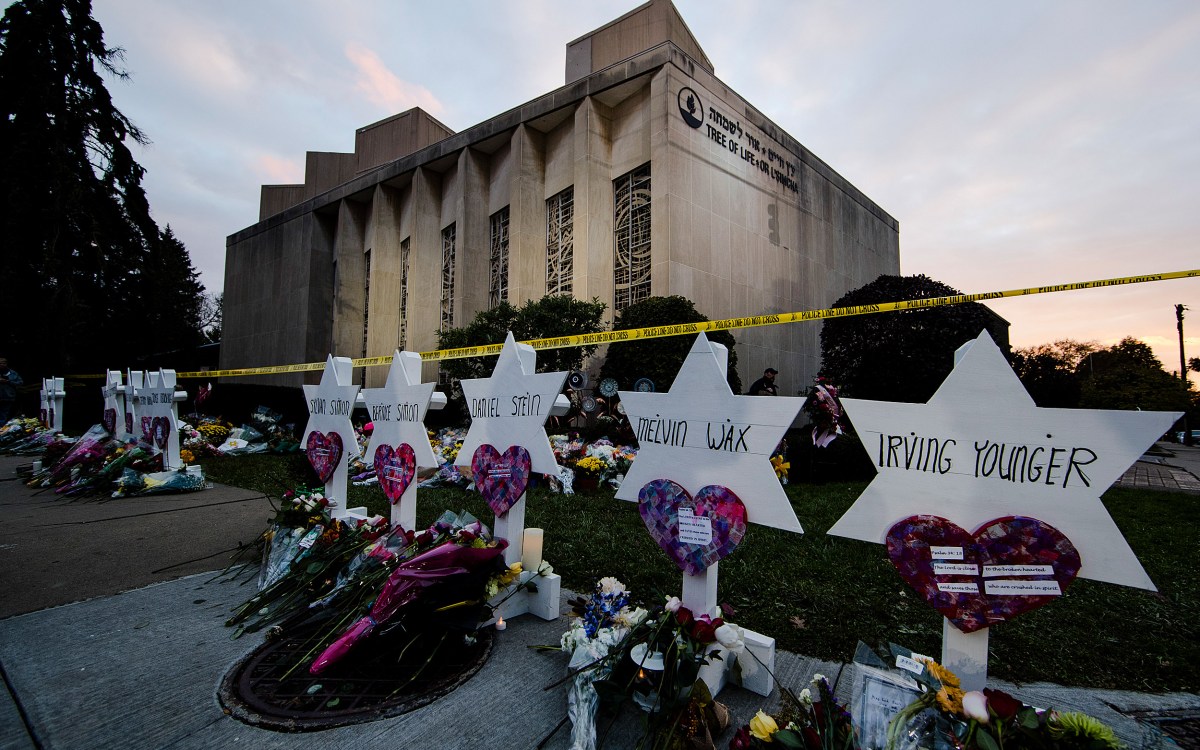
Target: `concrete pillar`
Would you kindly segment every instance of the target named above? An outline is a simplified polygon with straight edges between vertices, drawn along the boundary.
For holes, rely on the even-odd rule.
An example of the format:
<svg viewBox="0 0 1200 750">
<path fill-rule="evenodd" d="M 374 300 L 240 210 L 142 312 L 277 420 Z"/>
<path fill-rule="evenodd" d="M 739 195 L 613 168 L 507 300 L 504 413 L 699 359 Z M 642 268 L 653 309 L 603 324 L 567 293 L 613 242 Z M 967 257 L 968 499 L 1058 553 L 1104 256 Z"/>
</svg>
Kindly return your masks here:
<svg viewBox="0 0 1200 750">
<path fill-rule="evenodd" d="M 589 96 L 575 111 L 574 220 L 574 297 L 586 300 L 597 297 L 611 308 L 613 300 L 614 236 L 613 231 L 614 206 L 611 159 L 612 141 L 611 109 Z"/>
<path fill-rule="evenodd" d="M 456 326 L 467 325 L 478 312 L 488 309 L 489 261 L 489 167 L 487 155 L 468 148 L 461 151 L 458 164 L 459 172 L 457 199 L 461 200 L 457 232 L 458 308 L 456 312 Z"/>
<path fill-rule="evenodd" d="M 402 271 L 401 244 L 403 237 L 400 226 L 401 191 L 381 184 L 374 189 L 368 235 L 371 247 L 371 269 L 368 322 L 367 356 L 388 356 L 400 345 L 400 308 Z M 367 387 L 381 388 L 385 383 L 388 371 L 386 367 L 367 368 Z"/>
<path fill-rule="evenodd" d="M 340 204 L 334 251 L 335 255 L 333 313 L 333 328 L 329 352 L 336 356 L 361 357 L 364 331 L 365 281 L 364 239 L 366 224 L 366 206 L 344 199 Z"/>
<path fill-rule="evenodd" d="M 518 307 L 526 301 L 544 296 L 546 287 L 545 273 L 546 229 L 544 135 L 521 124 L 514 132 L 511 141 L 512 159 L 510 196 L 509 301 Z"/>
<path fill-rule="evenodd" d="M 408 282 L 409 286 L 408 333 L 408 348 L 413 351 L 436 350 L 436 332 L 440 325 L 440 306 L 442 263 L 441 230 L 442 182 L 440 174 L 418 167 L 413 176 L 411 190 L 411 226 Z M 432 380 L 438 371 L 435 362 L 423 366 L 423 378 Z"/>
</svg>

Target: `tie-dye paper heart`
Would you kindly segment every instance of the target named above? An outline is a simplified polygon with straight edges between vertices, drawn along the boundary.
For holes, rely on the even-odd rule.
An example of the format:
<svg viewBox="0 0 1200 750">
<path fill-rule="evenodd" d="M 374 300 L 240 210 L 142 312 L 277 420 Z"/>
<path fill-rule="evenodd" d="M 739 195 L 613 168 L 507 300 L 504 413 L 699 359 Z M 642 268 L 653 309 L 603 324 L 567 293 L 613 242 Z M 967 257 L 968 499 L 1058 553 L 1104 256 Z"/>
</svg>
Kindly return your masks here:
<svg viewBox="0 0 1200 750">
<path fill-rule="evenodd" d="M 681 485 L 670 480 L 658 479 L 647 484 L 639 491 L 639 511 L 650 534 L 681 570 L 690 575 L 697 575 L 732 552 L 744 537 L 747 527 L 747 516 L 744 504 L 730 489 L 717 485 L 710 485 L 703 488 L 692 498 Z M 681 530 L 681 507 L 687 517 Z M 709 541 L 705 543 L 698 541 L 707 537 Z"/>
<path fill-rule="evenodd" d="M 340 433 L 332 432 L 327 435 L 318 431 L 314 431 L 309 434 L 306 444 L 306 456 L 321 482 L 328 482 L 339 465 L 343 455 L 343 443 Z"/>
<path fill-rule="evenodd" d="M 1057 529 L 1037 519 L 1015 516 L 987 521 L 973 535 L 945 518 L 931 515 L 915 515 L 896 523 L 887 534 L 888 555 L 901 576 L 921 596 L 962 632 L 971 633 L 1053 602 L 1075 578 L 1081 565 L 1080 555 L 1072 543 Z"/>
<path fill-rule="evenodd" d="M 409 486 L 415 473 L 415 454 L 411 445 L 403 442 L 396 451 L 389 445 L 381 445 L 377 447 L 373 461 L 377 477 L 384 494 L 392 504 L 398 503 Z"/>
<path fill-rule="evenodd" d="M 102 421 L 102 425 L 107 432 L 111 435 L 115 435 L 117 416 L 116 410 L 111 408 L 103 410 Z"/>
<path fill-rule="evenodd" d="M 531 473 L 531 456 L 523 446 L 510 446 L 502 455 L 491 445 L 485 444 L 477 448 L 472 458 L 472 469 L 476 486 L 497 517 L 507 512 L 520 498 L 525 492 Z"/>
<path fill-rule="evenodd" d="M 165 450 L 167 446 L 168 440 L 171 430 L 171 426 L 169 418 L 160 416 L 153 419 L 152 426 L 154 441 L 160 450 Z"/>
<path fill-rule="evenodd" d="M 153 436 L 152 419 L 148 416 L 144 416 L 140 418 L 141 424 L 142 437 L 145 442 L 152 444 L 153 442 Z"/>
</svg>

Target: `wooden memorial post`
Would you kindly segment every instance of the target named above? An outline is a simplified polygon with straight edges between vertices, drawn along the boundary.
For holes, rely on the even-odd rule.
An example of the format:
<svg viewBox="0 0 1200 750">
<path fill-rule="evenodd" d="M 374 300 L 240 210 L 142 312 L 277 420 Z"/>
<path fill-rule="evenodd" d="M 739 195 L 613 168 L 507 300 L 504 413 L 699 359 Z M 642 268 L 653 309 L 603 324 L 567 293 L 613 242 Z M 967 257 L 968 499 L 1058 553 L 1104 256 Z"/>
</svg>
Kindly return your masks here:
<svg viewBox="0 0 1200 750">
<path fill-rule="evenodd" d="M 42 396 L 45 414 L 44 423 L 46 427 L 57 432 L 62 432 L 63 414 L 63 406 L 65 397 L 64 378 L 58 377 L 43 378 Z"/>
<path fill-rule="evenodd" d="M 361 520 L 368 519 L 366 507 L 347 508 L 348 460 L 351 455 L 358 455 L 357 437 L 350 419 L 360 387 L 352 384 L 352 359 L 329 355 L 319 385 L 302 385 L 310 417 L 301 441 L 307 457 L 325 488 L 325 495 L 330 503 L 330 516 L 335 519 L 351 518 Z"/>
<path fill-rule="evenodd" d="M 987 682 L 987 627 L 1053 601 L 1076 576 L 1152 590 L 1154 586 L 1100 500 L 1100 495 L 1178 418 L 1174 413 L 1038 408 L 986 331 L 956 352 L 956 366 L 927 404 L 841 400 L 879 474 L 828 533 L 888 545 L 888 555 L 904 579 L 945 617 L 942 663 L 957 673 L 965 690 L 980 690 Z"/>
<path fill-rule="evenodd" d="M 699 334 L 668 393 L 620 392 L 620 396 L 640 444 L 639 452 L 615 497 L 636 502 L 649 532 L 683 572 L 682 603 L 697 615 L 713 615 L 717 608 L 718 561 L 736 548 L 750 523 L 804 533 L 769 459 L 803 404 L 802 398 L 733 395 L 727 381 L 728 350 Z M 769 670 L 774 670 L 774 639 L 746 630 L 745 644 Z M 715 660 L 700 673 L 714 695 L 724 686 L 733 659 Z M 761 669 L 743 680 L 743 687 L 766 696 L 774 689 L 770 673 Z"/>
<path fill-rule="evenodd" d="M 423 423 L 427 410 L 444 408 L 447 402 L 445 394 L 434 391 L 435 383 L 421 383 L 421 357 L 418 353 L 396 350 L 385 386 L 377 389 L 363 389 L 361 397 L 364 401 L 373 425 L 373 431 L 365 459 L 373 464 L 381 488 L 391 504 L 391 524 L 412 531 L 416 525 L 417 473 L 420 468 L 436 468 L 438 464 Z"/>
<path fill-rule="evenodd" d="M 108 370 L 106 374 L 106 382 L 102 389 L 103 406 L 101 424 L 111 437 L 119 435 L 118 430 L 124 428 L 124 390 L 122 372 L 114 370 Z"/>
<path fill-rule="evenodd" d="M 517 343 L 510 331 L 490 378 L 469 379 L 460 381 L 473 420 L 454 464 L 472 467 L 475 484 L 496 515 L 494 529 L 495 536 L 508 540 L 505 563 L 534 563 L 532 558 L 523 559 L 526 531 L 524 527 L 526 488 L 532 472 L 557 474 L 558 466 L 544 428 L 548 416 L 566 413 L 569 403 L 561 391 L 568 372 L 535 373 L 536 352 L 531 346 Z M 539 578 L 536 592 L 525 591 L 508 599 L 500 609 L 500 615 L 507 618 L 529 612 L 549 621 L 559 616 L 561 580 L 555 573 Z M 537 574 L 536 566 L 531 570 L 524 570 L 520 579 L 523 584 Z M 530 533 L 530 544 L 541 544 L 542 536 Z"/>
<path fill-rule="evenodd" d="M 137 415 L 136 398 L 137 390 L 144 386 L 144 372 L 139 370 L 126 370 L 124 390 L 124 420 L 125 432 L 135 436 L 143 434 L 139 431 L 140 421 Z M 153 438 L 145 437 L 146 442 L 150 442 Z"/>
<path fill-rule="evenodd" d="M 161 369 L 156 372 L 147 372 L 147 383 L 137 391 L 138 413 L 145 434 L 148 427 L 149 441 L 163 455 L 163 470 L 179 469 L 184 465 L 180 457 L 180 445 L 178 427 L 178 403 L 188 398 L 186 392 L 176 390 L 176 372 L 172 369 Z"/>
</svg>

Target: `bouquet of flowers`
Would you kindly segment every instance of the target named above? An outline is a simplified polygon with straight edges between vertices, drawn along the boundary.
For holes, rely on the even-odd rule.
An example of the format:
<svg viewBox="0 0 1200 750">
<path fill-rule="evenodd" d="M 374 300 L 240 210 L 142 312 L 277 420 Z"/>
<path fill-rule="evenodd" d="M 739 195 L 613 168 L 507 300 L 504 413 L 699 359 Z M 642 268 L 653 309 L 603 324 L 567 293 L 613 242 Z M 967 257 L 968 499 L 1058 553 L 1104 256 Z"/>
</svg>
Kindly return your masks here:
<svg viewBox="0 0 1200 750">
<path fill-rule="evenodd" d="M 828 383 L 822 378 L 818 378 L 816 383 L 809 392 L 806 402 L 802 407 L 813 423 L 812 436 L 813 444 L 818 447 L 827 447 L 837 436 L 842 434 L 846 421 L 845 413 L 838 397 L 838 388 Z"/>
<path fill-rule="evenodd" d="M 0 426 L 0 452 L 7 452 L 13 446 L 23 441 L 40 430 L 40 422 L 34 418 L 14 418 Z"/>
<path fill-rule="evenodd" d="M 362 641 L 378 631 L 391 632 L 403 627 L 407 619 L 416 622 L 428 621 L 431 615 L 454 612 L 460 628 L 471 629 L 477 627 L 485 612 L 491 614 L 485 598 L 491 578 L 512 579 L 513 571 L 502 563 L 507 541 L 492 538 L 485 525 L 473 519 L 465 526 L 457 524 L 470 515 L 462 514 L 449 523 L 445 516 L 431 529 L 421 534 L 425 539 L 414 538 L 412 545 L 385 562 L 386 577 L 366 612 L 353 607 L 342 610 L 358 618 L 330 643 L 327 634 L 333 634 L 344 625 L 344 617 L 334 629 L 325 629 L 318 642 L 323 648 L 308 670 L 314 674 L 320 674 L 342 659 Z M 447 619 L 441 618 L 444 627 Z"/>
<path fill-rule="evenodd" d="M 1082 713 L 1035 709 L 1001 690 L 963 691 L 955 674 L 938 663 L 926 657 L 922 673 L 912 675 L 925 691 L 893 718 L 888 728 L 888 750 L 914 750 L 921 748 L 956 750 L 998 750 L 1039 749 L 1118 750 L 1122 745 L 1111 728 L 1097 720 Z"/>
<path fill-rule="evenodd" d="M 466 487 L 470 482 L 463 477 L 454 463 L 461 448 L 466 435 L 466 430 L 461 428 L 445 428 L 436 433 L 429 433 L 431 446 L 439 464 L 439 468 L 436 474 L 420 482 L 419 487 L 424 488 L 432 488 L 450 486 Z"/>
<path fill-rule="evenodd" d="M 113 498 L 135 495 L 167 494 L 199 491 L 205 489 L 206 484 L 202 473 L 189 471 L 185 468 L 160 472 L 143 473 L 127 467 L 118 481 L 112 494 Z"/>
<path fill-rule="evenodd" d="M 261 590 L 236 609 L 225 625 L 238 627 L 234 638 L 245 632 L 253 632 L 307 610 L 312 603 L 328 596 L 337 583 L 340 572 L 364 550 L 375 543 L 387 530 L 388 523 L 380 516 L 361 523 L 330 519 L 327 500 L 315 491 L 298 493 L 288 499 L 277 514 L 266 548 L 266 558 L 260 578 Z"/>
<path fill-rule="evenodd" d="M 850 714 L 834 697 L 832 688 L 824 675 L 814 674 L 810 688 L 803 689 L 798 696 L 781 686 L 781 709 L 774 714 L 768 714 L 760 709 L 748 724 L 738 729 L 729 744 L 730 750 L 743 750 L 778 747 L 808 750 L 852 750 L 858 747 Z"/>
<path fill-rule="evenodd" d="M 573 721 L 572 750 L 591 750 L 597 743 L 596 717 L 599 712 L 616 715 L 628 700 L 646 713 L 646 733 L 642 740 L 653 746 L 713 747 L 712 739 L 728 725 L 728 710 L 714 701 L 700 676 L 702 667 L 722 658 L 722 653 L 735 655 L 745 675 L 755 668 L 742 659 L 746 653 L 742 629 L 719 616 L 695 615 L 674 596 L 651 611 L 630 607 L 628 594 L 618 580 L 603 578 L 590 598 L 573 601 L 575 617 L 559 645 L 572 656 L 568 678 L 573 684 L 568 693 L 568 717 Z"/>
</svg>

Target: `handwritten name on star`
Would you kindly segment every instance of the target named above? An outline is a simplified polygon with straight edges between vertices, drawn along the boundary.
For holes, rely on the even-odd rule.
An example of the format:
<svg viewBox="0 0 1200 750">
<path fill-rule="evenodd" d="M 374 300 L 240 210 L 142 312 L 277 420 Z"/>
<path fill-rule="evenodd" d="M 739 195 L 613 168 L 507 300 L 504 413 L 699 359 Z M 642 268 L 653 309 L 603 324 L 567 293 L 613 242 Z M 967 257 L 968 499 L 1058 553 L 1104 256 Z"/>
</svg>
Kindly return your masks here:
<svg viewBox="0 0 1200 750">
<path fill-rule="evenodd" d="M 998 480 L 1022 484 L 1040 484 L 1065 488 L 1074 483 L 1089 487 L 1093 484 L 1085 469 L 1100 458 L 1095 450 L 1084 446 L 1045 444 L 1011 443 L 987 438 L 964 440 L 942 436 L 919 435 L 915 432 L 896 434 L 882 432 L 878 434 L 874 454 L 875 463 L 878 469 L 917 472 L 942 475 L 967 473 L 974 478 Z"/>
<path fill-rule="evenodd" d="M 733 453 L 748 453 L 752 452 L 748 441 L 753 425 L 733 423 L 729 418 L 722 422 L 716 422 L 665 418 L 657 414 L 652 417 L 636 417 L 635 432 L 640 443 L 645 442 L 669 446 L 703 449 Z"/>
</svg>

